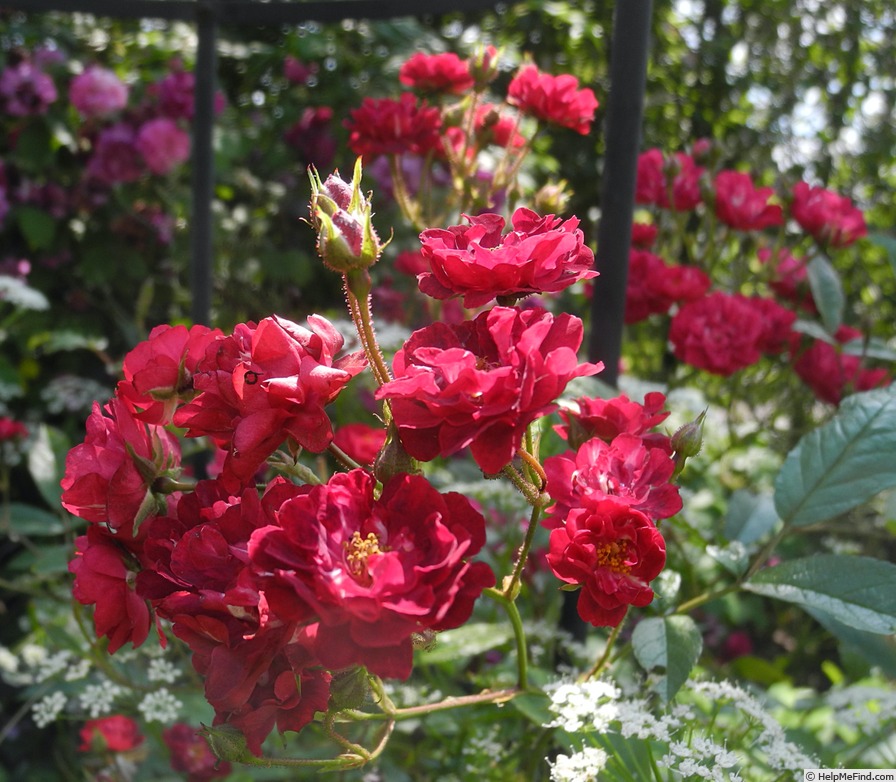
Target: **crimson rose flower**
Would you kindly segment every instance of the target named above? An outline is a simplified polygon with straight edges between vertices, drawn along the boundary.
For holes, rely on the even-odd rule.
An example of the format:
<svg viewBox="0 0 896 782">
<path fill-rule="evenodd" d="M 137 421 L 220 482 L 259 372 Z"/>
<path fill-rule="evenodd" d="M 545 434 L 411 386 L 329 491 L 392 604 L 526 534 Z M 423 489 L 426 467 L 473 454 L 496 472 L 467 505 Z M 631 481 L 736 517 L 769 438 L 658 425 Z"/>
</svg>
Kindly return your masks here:
<svg viewBox="0 0 896 782">
<path fill-rule="evenodd" d="M 759 318 L 757 311 L 744 295 L 715 292 L 703 298 L 684 304 L 672 319 L 669 334 L 675 356 L 690 365 L 716 374 L 726 376 L 757 362 L 761 356 L 760 345 L 765 333 L 765 328 Z"/>
<path fill-rule="evenodd" d="M 85 442 L 70 450 L 66 458 L 65 474 L 61 482 L 63 507 L 73 514 L 91 522 L 108 524 L 114 531 L 132 529 L 156 510 L 152 489 L 156 479 L 177 469 L 180 461 L 180 451 L 177 439 L 160 427 L 139 421 L 121 399 L 113 398 L 102 409 L 96 401 L 87 422 Z"/>
<path fill-rule="evenodd" d="M 333 443 L 360 465 L 372 465 L 385 442 L 386 436 L 386 431 L 382 426 L 374 427 L 361 423 L 354 423 L 341 426 L 335 432 Z"/>
<path fill-rule="evenodd" d="M 697 165 L 694 159 L 685 153 L 679 152 L 667 159 L 659 149 L 653 148 L 640 155 L 637 164 L 636 189 L 636 202 L 682 211 L 687 211 L 694 208 L 701 202 L 700 179 L 705 169 Z"/>
<path fill-rule="evenodd" d="M 605 499 L 591 502 L 570 511 L 564 525 L 551 531 L 547 561 L 553 573 L 565 583 L 580 586 L 577 610 L 582 619 L 596 626 L 617 626 L 631 604 L 642 608 L 653 600 L 653 592 L 648 583 L 664 569 L 666 555 L 664 538 L 645 514 L 615 499 Z"/>
<path fill-rule="evenodd" d="M 588 134 L 596 110 L 599 104 L 590 88 L 579 89 L 579 80 L 571 75 L 565 74 L 557 76 L 541 73 L 535 65 L 530 64 L 520 69 L 512 80 L 508 88 L 507 99 L 510 104 L 516 106 L 524 113 L 546 122 L 571 129 L 583 135 Z"/>
<path fill-rule="evenodd" d="M 682 504 L 678 488 L 669 482 L 675 470 L 674 460 L 661 448 L 652 447 L 638 436 L 620 433 L 610 444 L 596 437 L 586 442 L 576 451 L 550 457 L 545 460 L 544 469 L 547 476 L 547 491 L 554 501 L 544 525 L 552 528 L 560 525 L 572 509 L 591 501 L 610 497 L 641 511 L 654 520 L 673 516 L 681 510 Z"/>
<path fill-rule="evenodd" d="M 458 627 L 468 619 L 480 591 L 494 584 L 494 574 L 486 564 L 467 561 L 485 544 L 485 520 L 462 494 L 437 492 L 423 476 L 399 475 L 387 482 L 378 498 L 374 498 L 375 479 L 361 469 L 334 475 L 326 485 L 303 486 L 297 495 L 285 501 L 277 512 L 277 524 L 257 530 L 249 541 L 249 557 L 274 614 L 287 617 L 296 603 L 311 605 L 321 621 L 315 629 L 314 653 L 330 670 L 361 664 L 378 675 L 405 679 L 411 672 L 413 647 L 411 635 L 428 629 L 438 631 Z"/>
<path fill-rule="evenodd" d="M 219 338 L 209 346 L 205 356 L 198 364 L 193 379 L 193 387 L 200 395 L 175 413 L 174 424 L 187 429 L 187 437 L 210 436 L 220 447 L 229 449 L 222 472 L 241 481 L 251 478 L 269 455 L 288 437 L 312 452 L 324 451 L 332 438 L 331 423 L 323 409 L 365 365 L 362 354 L 358 353 L 335 359 L 344 339 L 325 318 L 313 314 L 307 319 L 308 329 L 278 316 L 266 318 L 257 325 L 240 323 L 229 337 Z"/>
<path fill-rule="evenodd" d="M 404 62 L 399 71 L 399 82 L 422 92 L 435 93 L 443 93 L 459 95 L 473 87 L 474 81 L 467 61 L 450 52 L 430 55 L 422 52 L 417 52 Z"/>
<path fill-rule="evenodd" d="M 674 304 L 701 298 L 710 287 L 711 281 L 704 271 L 694 266 L 669 265 L 663 259 L 647 250 L 632 247 L 629 256 L 629 273 L 627 278 L 626 299 L 624 318 L 626 324 L 637 323 L 655 314 L 666 314 Z"/>
<path fill-rule="evenodd" d="M 84 605 L 95 605 L 94 618 L 95 629 L 98 637 L 105 636 L 109 639 L 107 651 L 111 654 L 130 641 L 135 649 L 147 639 L 151 623 L 151 615 L 148 603 L 135 592 L 138 565 L 135 558 L 125 562 L 126 554 L 119 543 L 100 526 L 90 525 L 86 534 L 75 539 L 76 557 L 68 564 L 68 570 L 74 574 L 73 597 Z"/>
<path fill-rule="evenodd" d="M 541 216 L 522 206 L 512 216 L 513 231 L 502 235 L 505 222 L 501 215 L 489 213 L 472 217 L 464 215 L 470 225 L 451 226 L 446 229 L 429 229 L 421 232 L 422 254 L 429 262 L 431 270 L 418 276 L 420 291 L 434 298 L 443 299 L 456 295 L 464 295 L 464 307 L 473 308 L 486 304 L 495 298 L 516 299 L 535 293 L 558 292 L 581 280 L 595 278 L 593 253 L 584 243 L 583 234 L 575 217 L 565 221 L 553 215 Z"/>
<path fill-rule="evenodd" d="M 596 437 L 608 443 L 612 442 L 617 436 L 624 433 L 637 436 L 649 442 L 651 447 L 662 447 L 667 453 L 671 453 L 667 435 L 649 432 L 671 414 L 664 409 L 666 398 L 661 392 L 647 392 L 643 403 L 632 401 L 625 394 L 609 399 L 582 397 L 575 400 L 577 409 L 561 409 L 559 414 L 564 423 L 554 428 L 564 439 L 568 439 L 571 447 L 578 449 L 586 440 Z"/>
<path fill-rule="evenodd" d="M 808 281 L 807 259 L 803 258 L 797 258 L 788 251 L 782 249 L 773 253 L 769 248 L 763 248 L 758 251 L 758 256 L 761 262 L 772 266 L 772 276 L 768 285 L 779 298 L 813 314 L 817 314 L 817 308 Z"/>
<path fill-rule="evenodd" d="M 867 228 L 862 211 L 855 207 L 849 198 L 821 187 L 811 187 L 805 182 L 800 181 L 794 187 L 791 214 L 804 230 L 818 241 L 834 247 L 846 247 L 867 234 Z"/>
<path fill-rule="evenodd" d="M 762 353 L 771 355 L 780 354 L 791 345 L 791 328 L 796 319 L 796 313 L 778 304 L 775 300 L 758 296 L 754 296 L 747 299 L 755 311 L 757 319 L 762 323 L 763 330 L 758 345 L 759 349 Z"/>
<path fill-rule="evenodd" d="M 186 773 L 188 782 L 208 782 L 213 779 L 227 777 L 231 771 L 231 764 L 226 761 L 219 761 L 198 729 L 186 723 L 176 723 L 163 731 L 162 737 L 170 753 L 170 763 L 173 770 Z"/>
<path fill-rule="evenodd" d="M 86 721 L 80 731 L 81 744 L 79 750 L 85 752 L 90 751 L 107 752 L 123 752 L 131 750 L 140 745 L 146 739 L 141 733 L 138 724 L 132 719 L 123 715 L 113 715 Z"/>
<path fill-rule="evenodd" d="M 399 99 L 384 98 L 380 99 L 365 98 L 359 108 L 352 110 L 345 124 L 350 133 L 348 143 L 350 148 L 356 155 L 369 156 L 382 154 L 395 155 L 410 153 L 421 155 L 441 149 L 440 133 L 442 122 L 438 108 L 428 106 L 425 102 L 419 103 L 413 94 L 404 92 Z"/>
<path fill-rule="evenodd" d="M 399 429 L 401 442 L 412 457 L 425 461 L 453 454 L 469 446 L 475 461 L 486 474 L 498 474 L 517 452 L 529 423 L 557 408 L 555 402 L 571 379 L 598 373 L 603 364 L 578 363 L 577 353 L 583 338 L 583 322 L 565 313 L 556 317 L 543 310 L 496 307 L 477 316 L 474 320 L 452 325 L 439 322 L 414 332 L 394 358 L 393 366 L 395 379 L 379 388 L 375 397 L 390 399 L 393 418 Z"/>
<path fill-rule="evenodd" d="M 720 220 L 733 228 L 744 231 L 765 229 L 769 227 L 783 225 L 783 212 L 779 205 L 768 203 L 769 198 L 775 194 L 772 187 L 756 188 L 749 174 L 730 170 L 725 170 L 718 173 L 714 182 L 715 212 Z"/>
</svg>

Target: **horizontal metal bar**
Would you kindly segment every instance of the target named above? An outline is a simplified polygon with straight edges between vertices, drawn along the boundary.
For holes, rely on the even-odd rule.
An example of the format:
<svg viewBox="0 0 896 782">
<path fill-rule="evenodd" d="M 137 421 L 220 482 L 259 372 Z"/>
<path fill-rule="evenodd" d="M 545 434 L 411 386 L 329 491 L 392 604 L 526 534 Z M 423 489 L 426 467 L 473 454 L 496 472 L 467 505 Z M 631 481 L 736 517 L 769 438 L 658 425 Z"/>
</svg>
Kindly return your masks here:
<svg viewBox="0 0 896 782">
<path fill-rule="evenodd" d="M 385 19 L 406 16 L 418 17 L 489 9 L 499 4 L 500 0 L 428 0 L 424 4 L 417 0 L 313 0 L 309 2 L 241 0 L 115 0 L 2 0 L 3 8 L 32 12 L 50 12 L 85 13 L 116 18 L 154 18 L 174 20 L 193 20 L 200 11 L 213 13 L 219 24 L 239 24 L 260 25 L 308 22 L 331 22 L 358 18 L 369 19 Z"/>
</svg>

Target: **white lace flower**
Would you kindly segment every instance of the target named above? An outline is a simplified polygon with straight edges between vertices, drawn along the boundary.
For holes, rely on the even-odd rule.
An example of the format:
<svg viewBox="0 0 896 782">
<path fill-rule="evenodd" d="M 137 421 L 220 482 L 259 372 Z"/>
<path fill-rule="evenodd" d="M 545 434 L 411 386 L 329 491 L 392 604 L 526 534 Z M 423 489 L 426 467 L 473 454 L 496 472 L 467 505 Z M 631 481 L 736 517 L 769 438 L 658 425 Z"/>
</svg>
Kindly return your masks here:
<svg viewBox="0 0 896 782">
<path fill-rule="evenodd" d="M 594 782 L 598 774 L 606 765 L 609 756 L 601 748 L 585 747 L 582 751 L 571 755 L 560 755 L 551 764 L 551 782 Z"/>
<path fill-rule="evenodd" d="M 43 728 L 55 722 L 59 715 L 65 707 L 67 702 L 66 696 L 59 690 L 45 696 L 32 706 L 32 715 L 35 725 L 39 728 Z"/>
</svg>

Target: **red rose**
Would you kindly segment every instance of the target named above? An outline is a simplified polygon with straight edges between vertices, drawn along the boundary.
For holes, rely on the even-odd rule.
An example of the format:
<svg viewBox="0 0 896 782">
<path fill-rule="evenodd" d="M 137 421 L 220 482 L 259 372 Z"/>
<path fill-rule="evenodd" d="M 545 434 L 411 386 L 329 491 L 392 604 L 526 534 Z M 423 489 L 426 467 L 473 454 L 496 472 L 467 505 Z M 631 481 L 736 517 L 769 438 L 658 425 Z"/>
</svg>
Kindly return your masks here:
<svg viewBox="0 0 896 782">
<path fill-rule="evenodd" d="M 378 389 L 376 397 L 390 399 L 393 416 L 405 448 L 413 457 L 427 462 L 439 455 L 448 456 L 470 446 L 474 460 L 486 474 L 498 474 L 517 452 L 529 423 L 557 408 L 555 402 L 571 378 L 596 374 L 603 365 L 578 362 L 577 353 L 583 337 L 582 321 L 565 313 L 556 317 L 542 310 L 495 307 L 472 320 L 452 326 L 439 322 L 414 332 L 396 355 L 393 364 L 395 379 Z"/>
<path fill-rule="evenodd" d="M 419 103 L 413 94 L 404 92 L 398 100 L 387 98 L 379 99 L 365 98 L 360 107 L 350 112 L 351 118 L 344 123 L 350 134 L 348 144 L 355 155 L 370 156 L 382 154 L 395 155 L 410 153 L 421 155 L 441 149 L 440 131 L 442 122 L 438 108 L 428 106 L 425 102 Z"/>
<path fill-rule="evenodd" d="M 404 62 L 399 71 L 399 82 L 422 92 L 433 93 L 443 93 L 461 95 L 473 87 L 474 81 L 467 61 L 461 59 L 454 53 L 446 53 L 430 55 L 418 51 Z"/>
<path fill-rule="evenodd" d="M 797 258 L 788 251 L 782 249 L 774 253 L 765 247 L 758 251 L 758 256 L 761 262 L 771 265 L 772 269 L 769 285 L 772 290 L 778 297 L 791 304 L 812 314 L 817 314 L 817 310 L 808 281 L 807 262 L 805 258 Z"/>
<path fill-rule="evenodd" d="M 548 510 L 545 526 L 552 528 L 560 525 L 572 509 L 585 503 L 610 497 L 641 511 L 654 520 L 673 516 L 681 510 L 682 504 L 678 488 L 669 482 L 675 470 L 675 462 L 663 449 L 652 447 L 639 437 L 629 434 L 620 434 L 609 444 L 598 438 L 590 439 L 575 451 L 545 459 L 544 468 L 548 478 L 547 491 L 555 502 Z"/>
<path fill-rule="evenodd" d="M 792 216 L 802 228 L 819 242 L 836 247 L 846 247 L 867 234 L 867 228 L 862 211 L 855 207 L 849 198 L 820 187 L 811 187 L 805 182 L 800 181 L 794 186 L 792 203 L 790 208 Z"/>
<path fill-rule="evenodd" d="M 78 749 L 83 752 L 91 751 L 104 752 L 124 752 L 134 749 L 142 743 L 145 738 L 141 733 L 138 724 L 132 719 L 123 715 L 113 715 L 101 718 L 89 720 L 83 725 L 80 731 L 81 744 Z"/>
<path fill-rule="evenodd" d="M 632 245 L 640 249 L 649 249 L 654 243 L 658 234 L 658 226 L 651 223 L 634 222 L 632 226 Z"/>
<path fill-rule="evenodd" d="M 73 597 L 84 605 L 95 605 L 94 626 L 98 637 L 106 636 L 109 640 L 108 653 L 113 653 L 129 641 L 135 649 L 147 639 L 152 620 L 148 604 L 135 590 L 138 565 L 135 559 L 130 557 L 114 537 L 105 532 L 102 527 L 91 525 L 86 534 L 76 539 L 76 557 L 68 564 L 68 570 L 74 574 Z"/>
<path fill-rule="evenodd" d="M 196 728 L 186 723 L 176 723 L 163 731 L 162 737 L 170 753 L 170 762 L 173 770 L 186 773 L 188 782 L 208 782 L 213 779 L 226 777 L 231 771 L 231 764 L 226 761 L 220 762 L 211 750 L 206 740 Z"/>
<path fill-rule="evenodd" d="M 586 245 L 576 217 L 565 221 L 552 215 L 540 216 L 526 208 L 518 208 L 512 216 L 513 231 L 502 235 L 505 222 L 501 215 L 488 213 L 473 217 L 465 216 L 470 225 L 452 226 L 446 229 L 429 229 L 421 232 L 422 254 L 429 262 L 431 271 L 418 275 L 420 291 L 439 300 L 463 294 L 465 307 L 473 308 L 486 304 L 495 298 L 516 299 L 535 293 L 558 292 L 581 280 L 595 278 L 593 253 Z"/>
<path fill-rule="evenodd" d="M 773 188 L 767 187 L 756 188 L 749 174 L 730 170 L 725 170 L 718 173 L 714 182 L 715 210 L 717 217 L 727 225 L 742 231 L 759 230 L 783 224 L 783 214 L 781 206 L 767 203 L 774 194 Z"/>
<path fill-rule="evenodd" d="M 775 300 L 758 296 L 754 296 L 747 299 L 755 311 L 757 318 L 763 327 L 762 334 L 759 340 L 759 348 L 762 353 L 772 355 L 779 354 L 787 349 L 791 343 L 791 328 L 796 319 L 796 313 L 778 304 Z"/>
<path fill-rule="evenodd" d="M 155 479 L 178 468 L 180 458 L 179 441 L 160 427 L 137 420 L 127 405 L 114 397 L 102 409 L 96 401 L 87 422 L 85 442 L 70 450 L 66 458 L 65 475 L 61 482 L 63 507 L 75 515 L 93 523 L 105 523 L 115 530 L 128 531 L 156 510 L 151 488 Z"/>
<path fill-rule="evenodd" d="M 565 524 L 551 531 L 547 561 L 552 571 L 561 581 L 581 587 L 577 607 L 581 618 L 595 626 L 617 626 L 630 605 L 641 607 L 648 605 L 654 597 L 649 582 L 659 574 L 665 565 L 665 543 L 660 533 L 645 514 L 613 499 L 605 499 L 569 511 Z"/>
<path fill-rule="evenodd" d="M 697 165 L 693 158 L 685 153 L 679 152 L 668 158 L 659 149 L 653 148 L 640 155 L 637 164 L 636 187 L 636 202 L 640 204 L 654 205 L 679 211 L 689 211 L 701 203 L 700 179 L 706 169 Z"/>
<path fill-rule="evenodd" d="M 627 324 L 637 323 L 655 314 L 666 314 L 674 304 L 693 300 L 703 296 L 711 284 L 709 277 L 699 268 L 692 266 L 668 265 L 663 259 L 649 251 L 632 247 L 629 256 L 629 271 L 627 279 L 626 300 L 624 319 Z"/>
<path fill-rule="evenodd" d="M 527 143 L 526 138 L 518 132 L 518 122 L 516 118 L 500 112 L 499 108 L 492 104 L 484 103 L 477 106 L 474 121 L 474 129 L 478 140 L 483 146 L 491 144 L 507 149 L 519 149 Z"/>
<path fill-rule="evenodd" d="M 664 155 L 660 149 L 652 148 L 639 155 L 637 163 L 635 200 L 637 204 L 651 205 L 659 205 L 667 203 L 665 165 Z"/>
<path fill-rule="evenodd" d="M 520 69 L 512 80 L 508 88 L 507 99 L 510 104 L 516 106 L 524 113 L 546 122 L 571 129 L 583 135 L 588 134 L 596 110 L 599 104 L 590 88 L 580 89 L 578 79 L 571 75 L 566 74 L 554 76 L 540 72 L 536 66 L 530 64 Z"/>
<path fill-rule="evenodd" d="M 29 433 L 27 427 L 22 423 L 8 417 L 0 417 L 0 442 L 17 441 L 27 438 Z"/>
<path fill-rule="evenodd" d="M 412 666 L 412 632 L 456 628 L 468 619 L 481 590 L 494 584 L 494 576 L 487 564 L 467 562 L 485 543 L 485 520 L 462 494 L 440 494 L 421 476 L 398 475 L 387 483 L 378 499 L 374 498 L 375 479 L 365 470 L 334 475 L 326 485 L 304 486 L 299 493 L 282 504 L 277 512 L 277 524 L 256 531 L 249 542 L 249 556 L 274 614 L 284 617 L 296 602 L 312 606 L 320 619 L 313 648 L 317 657 L 327 668 L 336 669 L 361 664 L 380 676 L 407 678 Z"/>
<path fill-rule="evenodd" d="M 669 334 L 675 356 L 690 365 L 715 374 L 726 376 L 757 362 L 761 358 L 760 344 L 765 334 L 765 329 L 749 299 L 739 294 L 730 294 L 715 292 L 703 298 L 684 304 L 672 319 Z"/>
<path fill-rule="evenodd" d="M 359 423 L 343 425 L 337 429 L 335 433 L 333 443 L 360 465 L 372 465 L 385 442 L 386 436 L 386 431 L 382 426 L 374 427 Z"/>
<path fill-rule="evenodd" d="M 324 451 L 332 438 L 331 424 L 324 408 L 366 364 L 360 352 L 336 360 L 335 355 L 343 346 L 343 338 L 325 318 L 314 315 L 309 317 L 307 329 L 277 316 L 266 318 L 257 325 L 239 324 L 230 337 L 220 338 L 210 345 L 193 378 L 194 389 L 200 393 L 194 400 L 177 411 L 174 418 L 175 425 L 188 429 L 187 437 L 209 436 L 220 446 L 229 449 L 222 474 L 244 481 L 252 477 L 268 456 L 289 436 L 301 446 L 313 452 Z"/>
<path fill-rule="evenodd" d="M 612 442 L 617 436 L 624 433 L 638 436 L 650 442 L 651 447 L 661 447 L 670 454 L 672 449 L 668 444 L 668 437 L 659 433 L 648 433 L 671 414 L 664 409 L 666 398 L 661 392 L 648 392 L 643 403 L 634 402 L 624 395 L 608 399 L 582 397 L 576 400 L 577 410 L 566 409 L 559 412 L 565 424 L 556 427 L 556 431 L 576 449 L 589 439 L 597 437 L 608 443 Z"/>
</svg>

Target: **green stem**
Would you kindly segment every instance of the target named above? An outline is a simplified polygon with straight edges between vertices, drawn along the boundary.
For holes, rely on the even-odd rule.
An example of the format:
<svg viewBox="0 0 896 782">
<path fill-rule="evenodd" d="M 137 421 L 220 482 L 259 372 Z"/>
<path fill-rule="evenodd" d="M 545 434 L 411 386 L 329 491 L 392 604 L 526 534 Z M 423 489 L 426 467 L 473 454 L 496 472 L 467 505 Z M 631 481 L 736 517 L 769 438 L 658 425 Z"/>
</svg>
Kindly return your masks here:
<svg viewBox="0 0 896 782">
<path fill-rule="evenodd" d="M 547 501 L 539 490 L 525 479 L 511 464 L 507 464 L 502 471 L 511 481 L 524 496 L 531 506 L 541 506 L 546 505 Z"/>
<path fill-rule="evenodd" d="M 618 638 L 627 615 L 627 613 L 620 622 L 612 630 L 607 640 L 605 648 L 601 656 L 590 670 L 585 674 L 580 677 L 580 681 L 586 681 L 598 675 L 607 664 L 616 641 Z"/>
<path fill-rule="evenodd" d="M 541 512 L 541 505 L 535 505 L 532 509 L 529 522 L 524 540 L 518 554 L 510 580 L 506 585 L 503 592 L 507 599 L 512 601 L 516 599 L 523 570 L 538 526 L 538 522 Z"/>
<path fill-rule="evenodd" d="M 736 591 L 739 589 L 739 584 L 733 584 L 719 590 L 713 591 L 708 591 L 688 600 L 676 607 L 675 613 L 680 614 L 686 613 L 692 609 Z"/>
<path fill-rule="evenodd" d="M 398 708 L 388 712 L 377 713 L 363 712 L 355 710 L 341 710 L 336 716 L 336 721 L 376 721 L 389 720 L 400 721 L 417 718 L 430 714 L 457 708 L 492 703 L 504 703 L 511 700 L 522 692 L 521 688 L 516 687 L 493 691 L 488 690 L 473 695 L 454 697 L 449 697 L 439 702 L 404 708 Z"/>
<path fill-rule="evenodd" d="M 377 383 L 382 385 L 392 380 L 390 372 L 380 349 L 375 334 L 370 307 L 370 277 L 365 269 L 358 272 L 350 272 L 344 275 L 344 284 L 351 317 L 355 324 L 360 340 Z"/>
<path fill-rule="evenodd" d="M 501 604 L 507 614 L 514 632 L 517 651 L 518 683 L 518 691 L 525 691 L 528 687 L 528 661 L 525 635 L 520 614 L 513 599 L 505 592 L 494 588 L 489 588 L 483 592 Z"/>
</svg>

